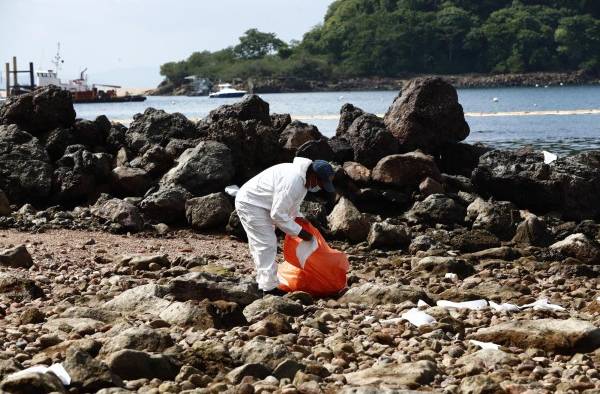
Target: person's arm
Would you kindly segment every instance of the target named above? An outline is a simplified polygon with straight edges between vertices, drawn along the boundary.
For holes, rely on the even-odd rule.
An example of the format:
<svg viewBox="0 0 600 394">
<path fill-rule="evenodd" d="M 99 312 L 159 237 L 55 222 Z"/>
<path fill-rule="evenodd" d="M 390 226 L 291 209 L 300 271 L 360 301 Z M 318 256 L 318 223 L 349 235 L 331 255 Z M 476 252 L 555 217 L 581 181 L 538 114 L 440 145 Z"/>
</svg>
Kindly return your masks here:
<svg viewBox="0 0 600 394">
<path fill-rule="evenodd" d="M 283 185 L 282 187 L 276 188 L 273 198 L 273 202 L 270 214 L 272 220 L 277 227 L 287 234 L 294 236 L 298 236 L 302 229 L 302 228 L 299 224 L 295 222 L 295 209 L 298 204 L 298 200 L 302 197 L 302 191 L 292 185 Z"/>
</svg>

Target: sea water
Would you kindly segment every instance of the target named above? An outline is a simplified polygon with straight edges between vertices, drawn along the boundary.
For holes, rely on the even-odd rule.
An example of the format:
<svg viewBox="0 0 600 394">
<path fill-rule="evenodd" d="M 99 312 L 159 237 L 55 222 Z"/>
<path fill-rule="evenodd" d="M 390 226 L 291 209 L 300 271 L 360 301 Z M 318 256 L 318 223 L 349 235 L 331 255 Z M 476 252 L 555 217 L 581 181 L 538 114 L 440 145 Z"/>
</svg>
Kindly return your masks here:
<svg viewBox="0 0 600 394">
<path fill-rule="evenodd" d="M 468 142 L 481 142 L 495 147 L 512 148 L 527 146 L 548 150 L 561 154 L 590 149 L 600 149 L 600 86 L 553 86 L 555 87 L 522 88 L 459 89 L 458 94 L 471 130 Z M 270 106 L 271 113 L 290 113 L 294 118 L 316 125 L 325 136 L 335 135 L 340 108 L 345 103 L 351 103 L 365 111 L 381 115 L 385 113 L 399 92 L 390 91 L 368 91 L 364 92 L 338 92 L 259 94 Z M 76 104 L 77 117 L 88 119 L 104 114 L 111 120 L 129 123 L 135 114 L 142 112 L 148 107 L 163 109 L 168 112 L 179 112 L 194 120 L 203 118 L 212 110 L 221 105 L 234 103 L 237 99 L 211 99 L 207 97 L 196 97 L 154 96 L 140 103 L 95 104 Z"/>
</svg>

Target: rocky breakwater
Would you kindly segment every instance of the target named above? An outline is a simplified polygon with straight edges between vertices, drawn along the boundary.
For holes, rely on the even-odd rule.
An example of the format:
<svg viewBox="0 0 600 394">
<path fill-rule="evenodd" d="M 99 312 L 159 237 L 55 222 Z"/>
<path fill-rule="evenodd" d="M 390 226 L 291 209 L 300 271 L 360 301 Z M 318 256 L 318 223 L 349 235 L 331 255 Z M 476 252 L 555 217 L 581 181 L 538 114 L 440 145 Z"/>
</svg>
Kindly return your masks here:
<svg viewBox="0 0 600 394">
<path fill-rule="evenodd" d="M 597 199 L 600 180 L 600 152 L 586 152 L 549 163 L 536 151 L 500 151 L 461 142 L 470 134 L 454 89 L 438 78 L 411 80 L 382 119 L 349 104 L 343 106 L 336 136 L 328 140 L 314 127 L 271 112 L 257 95 L 216 110 L 197 124 L 180 115 L 152 109 L 136 116 L 129 129 L 100 117 L 94 121 L 76 120 L 67 93 L 51 88 L 9 100 L 0 110 L 0 227 L 0 280 L 0 391 L 69 393 L 186 392 L 370 393 L 385 389 L 414 390 L 443 393 L 590 392 L 600 391 L 600 229 Z M 252 269 L 230 197 L 222 192 L 226 185 L 243 182 L 262 169 L 298 155 L 336 162 L 337 198 L 313 195 L 302 207 L 307 217 L 324 231 L 335 247 L 348 253 L 351 265 L 347 293 L 318 300 L 305 293 L 261 297 L 253 282 Z M 60 362 L 72 380 L 67 385 L 51 373 L 12 373 L 40 364 L 48 366 Z"/>
</svg>

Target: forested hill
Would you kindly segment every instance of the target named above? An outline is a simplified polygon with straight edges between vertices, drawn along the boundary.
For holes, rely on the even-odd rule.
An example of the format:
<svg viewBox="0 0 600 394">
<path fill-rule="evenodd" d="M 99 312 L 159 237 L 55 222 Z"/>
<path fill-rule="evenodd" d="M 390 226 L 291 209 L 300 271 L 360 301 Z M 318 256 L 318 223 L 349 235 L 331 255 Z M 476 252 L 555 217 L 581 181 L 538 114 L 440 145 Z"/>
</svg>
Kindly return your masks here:
<svg viewBox="0 0 600 394">
<path fill-rule="evenodd" d="M 285 43 L 271 33 L 262 33 L 254 29 L 248 31 L 237 45 L 215 52 L 195 52 L 187 60 L 163 64 L 160 73 L 175 84 L 180 83 L 185 76 L 193 74 L 214 79 L 289 77 L 322 79 L 356 77 L 394 77 L 409 73 L 509 73 L 547 71 L 585 70 L 596 72 L 600 71 L 600 1 L 595 0 L 360 0 L 337 0 L 330 6 L 323 23 L 310 30 L 300 42 Z"/>
</svg>

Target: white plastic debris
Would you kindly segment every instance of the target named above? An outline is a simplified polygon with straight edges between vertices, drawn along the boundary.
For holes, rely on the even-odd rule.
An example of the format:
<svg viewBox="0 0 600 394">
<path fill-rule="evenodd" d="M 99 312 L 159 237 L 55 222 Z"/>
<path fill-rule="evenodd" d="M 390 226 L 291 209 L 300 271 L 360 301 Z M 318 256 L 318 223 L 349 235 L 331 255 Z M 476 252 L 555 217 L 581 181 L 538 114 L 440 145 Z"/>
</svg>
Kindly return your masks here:
<svg viewBox="0 0 600 394">
<path fill-rule="evenodd" d="M 48 367 L 42 365 L 38 365 L 30 367 L 20 371 L 10 374 L 9 377 L 19 377 L 26 374 L 31 373 L 42 373 L 42 374 L 50 372 L 57 376 L 58 378 L 64 386 L 68 386 L 71 382 L 71 378 L 70 376 L 61 364 L 57 363 L 52 365 Z"/>
<path fill-rule="evenodd" d="M 538 300 L 533 303 L 527 304 L 520 307 L 523 308 L 532 308 L 535 310 L 558 311 L 565 311 L 566 309 L 558 305 L 549 303 L 548 299 L 544 298 Z"/>
<path fill-rule="evenodd" d="M 417 307 L 430 307 L 430 305 L 426 302 L 420 299 L 419 299 L 417 303 Z"/>
<path fill-rule="evenodd" d="M 454 273 L 446 273 L 444 277 L 444 278 L 453 280 L 454 281 L 458 280 L 458 275 Z"/>
<path fill-rule="evenodd" d="M 500 346 L 496 344 L 489 342 L 483 342 L 475 340 L 470 340 L 469 342 L 474 345 L 481 347 L 482 349 L 489 350 L 487 349 L 495 350 L 499 350 Z"/>
<path fill-rule="evenodd" d="M 522 311 L 520 307 L 514 304 L 506 303 L 498 304 L 492 301 L 489 301 L 489 304 L 492 309 L 497 312 L 503 312 L 501 311 L 512 312 L 517 312 Z"/>
<path fill-rule="evenodd" d="M 236 185 L 231 185 L 226 187 L 225 188 L 225 192 L 229 195 L 235 198 L 240 188 Z"/>
<path fill-rule="evenodd" d="M 558 157 L 557 155 L 547 151 L 542 151 L 542 152 L 544 156 L 544 163 L 546 164 L 550 164 L 555 161 L 556 161 Z"/>
<path fill-rule="evenodd" d="M 379 323 L 383 325 L 392 325 L 397 324 L 404 320 L 403 318 L 399 317 L 397 318 L 392 318 L 384 320 L 381 320 Z"/>
<path fill-rule="evenodd" d="M 432 324 L 436 322 L 435 318 L 420 310 L 416 308 L 413 308 L 408 311 L 402 314 L 401 317 L 417 327 L 425 325 Z"/>
<path fill-rule="evenodd" d="M 455 302 L 444 300 L 439 300 L 436 304 L 441 307 L 445 309 L 461 309 L 478 310 L 485 309 L 488 305 L 487 300 L 479 300 L 460 302 Z"/>
<path fill-rule="evenodd" d="M 318 247 L 318 243 L 316 237 L 314 237 L 309 241 L 303 241 L 297 246 L 296 250 L 296 254 L 298 258 L 301 268 L 304 268 L 306 262 L 311 255 L 315 252 Z"/>
</svg>

